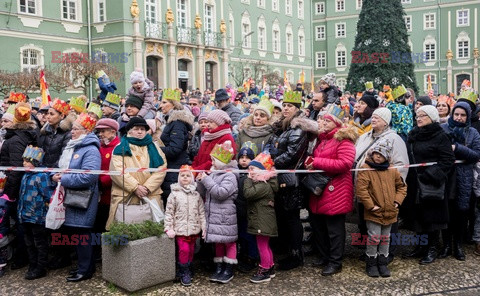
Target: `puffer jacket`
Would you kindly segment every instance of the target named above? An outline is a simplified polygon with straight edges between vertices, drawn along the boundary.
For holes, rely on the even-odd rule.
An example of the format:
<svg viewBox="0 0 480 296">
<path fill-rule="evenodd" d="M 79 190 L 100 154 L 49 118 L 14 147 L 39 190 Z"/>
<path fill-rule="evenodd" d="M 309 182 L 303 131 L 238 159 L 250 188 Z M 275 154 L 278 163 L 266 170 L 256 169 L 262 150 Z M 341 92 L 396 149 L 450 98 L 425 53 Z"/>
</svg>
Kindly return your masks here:
<svg viewBox="0 0 480 296">
<path fill-rule="evenodd" d="M 10 199 L 6 194 L 1 194 L 0 197 L 0 248 L 5 246 L 8 242 L 7 234 L 10 232 L 10 216 L 13 210 L 14 213 L 15 211 L 14 204 L 14 200 Z"/>
<path fill-rule="evenodd" d="M 353 127 L 347 128 L 336 128 L 327 133 L 323 133 L 319 135 L 319 142 L 314 152 L 313 168 L 319 170 L 324 170 L 326 175 L 332 178 L 325 188 L 321 196 L 311 194 L 309 201 L 310 210 L 315 214 L 329 215 L 330 216 L 348 213 L 353 210 L 353 196 L 354 192 L 353 188 L 352 175 L 350 171 L 353 165 L 355 156 L 355 148 L 354 144 L 358 137 L 358 135 Z"/>
<path fill-rule="evenodd" d="M 194 133 L 192 138 L 189 143 L 187 150 L 187 153 L 190 161 L 189 163 L 193 162 L 193 161 L 195 157 L 198 153 L 201 145 L 202 139 L 202 134 L 201 130 L 197 129 Z"/>
<path fill-rule="evenodd" d="M 209 243 L 226 243 L 235 242 L 238 237 L 237 219 L 235 202 L 238 192 L 238 186 L 236 173 L 222 171 L 218 172 L 213 171 L 210 175 L 204 177 L 198 184 L 198 189 L 201 195 L 206 197 L 205 207 L 207 226 L 205 242 Z M 223 169 L 237 169 L 236 161 L 233 161 Z"/>
<path fill-rule="evenodd" d="M 340 100 L 338 99 L 342 96 L 342 92 L 335 86 L 329 86 L 329 87 L 323 90 L 322 90 L 325 94 L 326 101 L 326 105 L 331 104 L 340 104 Z"/>
<path fill-rule="evenodd" d="M 196 184 L 191 184 L 185 187 L 184 187 L 176 183 L 171 185 L 171 192 L 168 198 L 165 213 L 164 227 L 166 231 L 169 230 L 175 230 L 176 235 L 185 236 L 189 236 L 199 234 L 201 231 L 206 229 L 206 224 L 204 204 L 201 196 L 196 190 Z"/>
<path fill-rule="evenodd" d="M 65 190 L 69 189 L 78 190 L 89 188 L 94 193 L 87 209 L 81 209 L 67 206 L 65 212 L 65 220 L 64 225 L 66 226 L 84 228 L 92 228 L 95 222 L 98 206 L 99 196 L 98 185 L 98 175 L 77 173 L 64 173 L 61 179 L 61 183 Z M 100 145 L 100 141 L 94 133 L 89 133 L 80 143 L 76 145 L 68 168 L 70 169 L 99 170 L 101 166 L 101 158 L 99 150 Z M 68 193 L 66 197 L 68 200 Z"/>
<path fill-rule="evenodd" d="M 38 142 L 38 146 L 44 150 L 45 154 L 43 161 L 43 165 L 47 167 L 53 168 L 58 167 L 58 162 L 64 148 L 68 142 L 71 138 L 71 130 L 73 122 L 76 118 L 72 115 L 69 115 L 63 119 L 55 130 L 47 123 L 41 128 Z"/>
<path fill-rule="evenodd" d="M 246 142 L 250 141 L 254 143 L 257 147 L 258 153 L 262 152 L 272 136 L 273 136 L 273 129 L 270 124 L 265 125 L 260 127 L 254 126 L 253 119 L 253 115 L 250 115 L 242 121 L 243 123 L 243 128 L 239 132 L 237 140 L 237 151 L 240 150 L 241 146 Z"/>
<path fill-rule="evenodd" d="M 164 153 L 167 159 L 168 164 L 167 168 L 172 169 L 178 169 L 189 162 L 189 158 L 187 154 L 187 150 L 189 138 L 189 134 L 192 130 L 194 122 L 194 116 L 188 110 L 185 109 L 181 110 L 172 110 L 170 114 L 165 117 L 166 123 L 160 138 L 164 145 L 161 149 Z M 170 188 L 171 184 L 176 183 L 178 178 L 178 173 L 167 173 L 162 185 L 162 189 L 168 197 L 170 193 Z"/>
<path fill-rule="evenodd" d="M 403 181 L 399 172 L 397 169 L 388 169 L 383 171 L 377 170 L 367 170 L 359 172 L 356 188 L 356 195 L 360 202 L 362 202 L 364 206 L 364 214 L 365 220 L 374 222 L 383 225 L 390 225 L 397 221 L 397 219 L 399 208 L 395 208 L 395 203 L 401 205 L 407 193 L 407 186 Z M 371 211 L 375 205 L 381 208 L 375 211 Z M 370 168 L 369 164 L 364 164 L 361 168 Z"/>
<path fill-rule="evenodd" d="M 143 89 L 143 92 L 137 92 L 132 86 L 128 91 L 128 95 L 134 95 L 143 99 L 143 105 L 139 112 L 138 112 L 137 116 L 144 118 L 148 113 L 155 115 L 156 110 L 154 104 L 154 93 L 153 91 L 154 87 L 154 83 L 150 80 L 147 78 L 145 78 L 145 82 L 147 85 L 147 87 Z"/>
<path fill-rule="evenodd" d="M 391 101 L 386 104 L 386 108 L 390 110 L 392 114 L 391 125 L 393 130 L 397 132 L 397 134 L 402 135 L 407 135 L 412 129 L 414 125 L 413 120 L 413 113 L 411 109 L 403 104 L 398 103 Z"/>
<path fill-rule="evenodd" d="M 101 170 L 109 170 L 110 164 L 112 158 L 113 150 L 120 142 L 120 140 L 117 135 L 111 142 L 106 145 L 102 142 L 99 150 L 101 155 Z M 112 181 L 110 175 L 106 175 L 102 174 L 103 175 L 99 175 L 99 188 L 101 196 L 100 199 L 100 204 L 105 205 L 110 205 L 111 197 Z"/>
<path fill-rule="evenodd" d="M 14 124 L 11 128 L 7 129 L 5 136 L 5 140 L 0 151 L 0 166 L 15 167 L 23 167 L 23 159 L 22 157 L 26 147 L 29 145 L 37 145 L 37 136 L 38 132 L 36 124 L 32 121 L 28 122 L 22 122 Z M 24 172 L 14 171 L 8 171 L 4 174 L 8 177 L 5 185 L 4 192 L 10 199 L 16 201 L 19 197 L 20 185 Z"/>
<path fill-rule="evenodd" d="M 231 103 L 230 103 L 222 108 L 222 110 L 226 112 L 229 116 L 232 122 L 231 124 L 232 126 L 236 126 L 238 123 L 242 115 L 242 112 L 236 107 Z"/>
<path fill-rule="evenodd" d="M 278 180 L 274 177 L 265 182 L 262 181 L 256 182 L 249 178 L 245 179 L 243 188 L 245 196 L 247 200 L 248 212 L 248 225 L 247 232 L 253 235 L 260 235 L 273 237 L 278 236 L 275 210 L 274 205 L 274 200 L 275 194 L 278 190 Z"/>
<path fill-rule="evenodd" d="M 44 225 L 49 203 L 55 189 L 55 185 L 48 173 L 36 172 L 27 172 L 23 177 L 21 183 L 20 196 L 17 207 L 18 219 L 19 223 L 28 223 Z"/>
</svg>

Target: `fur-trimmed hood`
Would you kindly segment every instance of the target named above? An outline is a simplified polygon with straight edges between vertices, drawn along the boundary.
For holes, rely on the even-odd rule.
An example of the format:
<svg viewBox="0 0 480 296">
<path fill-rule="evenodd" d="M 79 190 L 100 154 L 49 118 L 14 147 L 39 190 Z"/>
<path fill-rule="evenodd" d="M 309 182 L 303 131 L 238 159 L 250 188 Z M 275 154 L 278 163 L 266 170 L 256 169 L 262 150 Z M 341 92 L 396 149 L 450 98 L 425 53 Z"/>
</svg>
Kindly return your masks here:
<svg viewBox="0 0 480 296">
<path fill-rule="evenodd" d="M 293 118 L 290 124 L 291 128 L 301 128 L 303 131 L 311 133 L 316 135 L 319 133 L 318 124 L 316 121 L 306 118 L 308 117 L 303 116 L 300 116 Z"/>
<path fill-rule="evenodd" d="M 341 128 L 336 132 L 334 136 L 333 136 L 336 140 L 341 141 L 345 139 L 352 141 L 355 144 L 359 136 L 355 127 L 349 126 L 348 127 L 342 128 Z"/>
<path fill-rule="evenodd" d="M 32 120 L 28 120 L 30 121 L 22 122 L 18 122 L 14 123 L 11 127 L 7 129 L 14 130 L 32 130 L 37 128 L 37 124 Z"/>
<path fill-rule="evenodd" d="M 168 114 L 167 124 L 172 122 L 175 121 L 181 121 L 189 125 L 189 130 L 192 130 L 194 125 L 194 120 L 195 118 L 193 114 L 189 111 L 184 108 L 183 110 L 171 110 L 173 111 Z"/>
<path fill-rule="evenodd" d="M 61 120 L 57 128 L 62 130 L 62 131 L 66 132 L 71 130 L 74 122 L 77 118 L 77 115 L 73 113 L 69 113 L 65 118 Z M 53 132 L 49 123 L 47 123 L 40 129 L 40 134 L 44 135 L 48 132 Z"/>
</svg>

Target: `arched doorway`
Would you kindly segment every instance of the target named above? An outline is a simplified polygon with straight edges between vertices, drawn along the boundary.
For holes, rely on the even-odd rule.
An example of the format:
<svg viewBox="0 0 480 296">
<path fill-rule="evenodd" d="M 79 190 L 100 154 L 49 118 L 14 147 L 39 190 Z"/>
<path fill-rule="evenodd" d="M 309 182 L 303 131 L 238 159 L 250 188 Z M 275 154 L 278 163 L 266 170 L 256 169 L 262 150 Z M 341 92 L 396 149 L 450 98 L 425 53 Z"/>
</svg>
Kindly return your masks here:
<svg viewBox="0 0 480 296">
<path fill-rule="evenodd" d="M 179 61 L 178 59 L 178 85 L 185 93 L 188 88 L 188 82 L 189 76 L 188 65 L 189 61 L 184 59 L 180 59 Z"/>
<path fill-rule="evenodd" d="M 152 56 L 148 56 L 147 59 L 147 78 L 153 82 L 155 86 L 157 86 L 158 88 L 159 82 L 159 59 L 156 57 Z"/>
<path fill-rule="evenodd" d="M 208 89 L 213 90 L 220 87 L 218 84 L 219 75 L 218 74 L 218 64 L 210 61 L 205 63 L 205 88 Z"/>
<path fill-rule="evenodd" d="M 456 94 L 458 95 L 460 92 L 461 87 L 462 83 L 465 79 L 471 81 L 471 76 L 470 74 L 462 73 L 464 74 L 460 74 L 456 75 Z"/>
</svg>

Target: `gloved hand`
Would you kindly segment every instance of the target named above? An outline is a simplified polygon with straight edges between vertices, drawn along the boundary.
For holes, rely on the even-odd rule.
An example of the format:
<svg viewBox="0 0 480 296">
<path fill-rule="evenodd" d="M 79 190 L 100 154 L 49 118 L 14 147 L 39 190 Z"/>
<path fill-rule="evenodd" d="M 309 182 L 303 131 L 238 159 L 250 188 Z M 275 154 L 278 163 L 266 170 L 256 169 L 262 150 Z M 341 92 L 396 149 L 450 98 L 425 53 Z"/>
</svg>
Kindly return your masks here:
<svg viewBox="0 0 480 296">
<path fill-rule="evenodd" d="M 169 238 L 174 238 L 176 234 L 174 230 L 167 230 L 166 233 Z"/>
</svg>

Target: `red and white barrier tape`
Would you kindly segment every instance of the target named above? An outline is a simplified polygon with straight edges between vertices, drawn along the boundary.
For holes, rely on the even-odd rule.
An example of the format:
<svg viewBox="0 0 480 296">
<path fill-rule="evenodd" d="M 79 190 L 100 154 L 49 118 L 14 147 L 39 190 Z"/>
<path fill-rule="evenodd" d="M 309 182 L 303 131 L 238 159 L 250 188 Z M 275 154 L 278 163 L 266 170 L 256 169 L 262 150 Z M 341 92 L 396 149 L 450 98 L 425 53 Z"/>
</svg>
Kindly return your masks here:
<svg viewBox="0 0 480 296">
<path fill-rule="evenodd" d="M 34 172 L 64 173 L 90 174 L 99 175 L 113 175 L 117 176 L 122 175 L 122 171 L 96 170 L 67 169 L 51 168 L 38 168 L 10 167 L 0 166 L 0 171 L 11 171 Z M 126 173 L 147 172 L 155 173 L 153 172 L 173 172 L 178 173 L 181 169 L 171 169 L 163 168 L 165 169 L 151 168 L 127 168 L 123 171 Z M 410 165 L 393 166 L 388 169 L 398 168 L 397 169 L 417 167 L 422 167 L 431 166 L 437 164 L 437 162 L 426 162 L 428 163 L 408 164 Z M 277 173 L 312 173 L 325 172 L 322 170 L 293 170 L 276 170 Z M 224 170 L 214 170 L 217 172 L 225 172 L 244 173 L 248 170 L 233 169 L 228 169 Z M 352 169 L 349 171 L 357 171 L 376 170 L 371 168 L 361 168 L 357 169 Z M 213 170 L 192 170 L 192 172 L 210 172 Z M 463 160 L 458 160 L 454 163 L 463 163 Z"/>
</svg>

